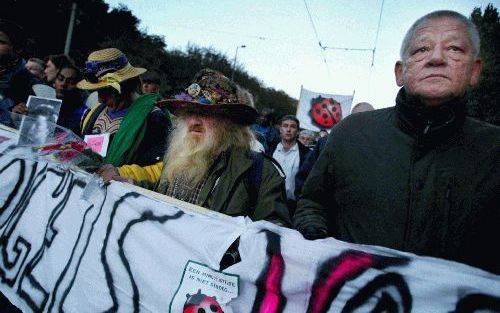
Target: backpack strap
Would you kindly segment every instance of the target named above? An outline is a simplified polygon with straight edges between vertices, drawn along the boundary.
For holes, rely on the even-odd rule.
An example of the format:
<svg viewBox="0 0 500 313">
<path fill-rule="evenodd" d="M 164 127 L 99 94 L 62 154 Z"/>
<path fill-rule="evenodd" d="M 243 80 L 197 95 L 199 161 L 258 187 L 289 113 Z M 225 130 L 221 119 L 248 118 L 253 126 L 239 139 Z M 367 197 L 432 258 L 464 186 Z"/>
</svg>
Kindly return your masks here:
<svg viewBox="0 0 500 313">
<path fill-rule="evenodd" d="M 106 107 L 106 105 L 102 104 L 98 104 L 88 111 L 82 118 L 82 123 L 81 127 L 82 131 L 82 136 L 84 136 L 91 133 L 93 126 L 99 115 Z"/>
<path fill-rule="evenodd" d="M 256 206 L 262 180 L 262 176 L 264 157 L 264 153 L 260 152 L 251 151 L 250 155 L 252 159 L 252 164 L 249 170 L 247 171 L 245 179 L 249 196 L 250 201 L 249 210 L 249 216 L 253 216 Z"/>
</svg>

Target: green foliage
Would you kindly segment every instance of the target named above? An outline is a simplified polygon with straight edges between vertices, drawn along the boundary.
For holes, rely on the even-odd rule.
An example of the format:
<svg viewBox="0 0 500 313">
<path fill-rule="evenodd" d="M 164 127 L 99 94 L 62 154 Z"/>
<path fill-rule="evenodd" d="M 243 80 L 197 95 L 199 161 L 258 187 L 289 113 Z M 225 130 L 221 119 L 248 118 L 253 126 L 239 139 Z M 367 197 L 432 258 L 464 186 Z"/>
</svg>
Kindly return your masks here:
<svg viewBox="0 0 500 313">
<path fill-rule="evenodd" d="M 479 83 L 470 93 L 470 98 L 467 106 L 468 114 L 493 124 L 500 125 L 500 89 L 497 84 L 500 80 L 500 19 L 497 9 L 490 3 L 482 13 L 480 8 L 475 8 L 471 14 L 471 19 L 479 30 L 481 42 L 481 57 L 483 64 L 483 69 Z"/>
<path fill-rule="evenodd" d="M 186 51 L 174 50 L 166 50 L 165 38 L 148 34 L 138 29 L 139 20 L 125 5 L 112 9 L 102 0 L 74 0 L 78 4 L 70 55 L 79 65 L 83 65 L 89 53 L 100 48 L 115 47 L 123 51 L 133 65 L 140 66 L 159 73 L 162 79 L 162 94 L 169 96 L 178 93 L 189 85 L 194 75 L 202 68 L 211 68 L 220 71 L 231 78 L 233 68 L 231 59 L 212 48 L 203 48 L 188 44 Z M 50 54 L 58 54 L 63 52 L 72 4 L 71 0 L 30 1 L 26 0 L 1 0 L 0 6 L 1 17 L 14 21 L 23 27 L 34 40 L 32 47 L 26 51 L 26 57 L 36 56 L 42 58 Z M 233 80 L 253 94 L 257 110 L 264 107 L 274 108 L 276 116 L 295 113 L 298 102 L 284 92 L 267 87 L 258 79 L 249 75 L 241 66 L 236 66 Z"/>
</svg>

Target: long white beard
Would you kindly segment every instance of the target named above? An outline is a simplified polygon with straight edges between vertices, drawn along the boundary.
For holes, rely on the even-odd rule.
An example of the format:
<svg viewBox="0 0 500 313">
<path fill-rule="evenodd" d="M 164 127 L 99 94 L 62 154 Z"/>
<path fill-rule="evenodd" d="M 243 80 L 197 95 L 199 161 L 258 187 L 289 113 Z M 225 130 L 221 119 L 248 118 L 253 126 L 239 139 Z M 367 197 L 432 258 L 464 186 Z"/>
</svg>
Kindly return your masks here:
<svg viewBox="0 0 500 313">
<path fill-rule="evenodd" d="M 171 183 L 175 177 L 180 176 L 190 185 L 194 187 L 204 179 L 214 159 L 223 151 L 222 136 L 217 136 L 213 129 L 205 129 L 203 136 L 196 136 L 190 133 L 186 124 L 180 120 L 178 126 L 174 129 L 164 162 L 167 181 Z"/>
</svg>

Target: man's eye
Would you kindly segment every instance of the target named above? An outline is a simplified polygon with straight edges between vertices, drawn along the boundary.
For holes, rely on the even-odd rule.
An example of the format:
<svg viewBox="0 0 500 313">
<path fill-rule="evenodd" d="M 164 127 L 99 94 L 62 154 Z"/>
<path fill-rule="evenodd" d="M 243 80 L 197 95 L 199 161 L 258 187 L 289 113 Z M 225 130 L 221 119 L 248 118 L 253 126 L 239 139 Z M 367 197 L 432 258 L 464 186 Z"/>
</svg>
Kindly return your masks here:
<svg viewBox="0 0 500 313">
<path fill-rule="evenodd" d="M 419 53 L 423 53 L 429 50 L 425 47 L 421 47 L 423 48 L 417 48 L 419 49 L 415 50 L 414 54 Z"/>
<path fill-rule="evenodd" d="M 462 49 L 456 46 L 450 46 L 448 49 L 455 52 L 462 51 Z"/>
</svg>

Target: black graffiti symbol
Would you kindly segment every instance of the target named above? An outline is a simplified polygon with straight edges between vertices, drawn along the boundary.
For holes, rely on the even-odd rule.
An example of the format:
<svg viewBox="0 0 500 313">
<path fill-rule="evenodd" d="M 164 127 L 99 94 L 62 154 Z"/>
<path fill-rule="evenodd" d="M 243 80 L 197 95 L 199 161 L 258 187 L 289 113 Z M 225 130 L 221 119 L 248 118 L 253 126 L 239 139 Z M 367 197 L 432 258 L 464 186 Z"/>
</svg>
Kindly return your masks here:
<svg viewBox="0 0 500 313">
<path fill-rule="evenodd" d="M 139 308 L 139 292 L 132 273 L 130 266 L 123 249 L 123 244 L 126 237 L 132 226 L 145 221 L 153 221 L 161 223 L 164 223 L 169 220 L 177 219 L 184 215 L 183 211 L 180 210 L 171 216 L 167 215 L 159 216 L 154 215 L 149 211 L 144 212 L 138 219 L 130 221 L 128 223 L 120 235 L 118 240 L 119 250 L 119 255 L 122 263 L 126 269 L 128 277 L 133 289 L 133 298 L 134 312 L 138 312 Z M 120 205 L 129 198 L 137 198 L 142 195 L 134 191 L 124 195 L 114 203 L 110 218 L 110 222 L 107 227 L 106 234 L 101 252 L 101 257 L 104 269 L 106 281 L 113 304 L 106 312 L 116 312 L 120 306 L 116 295 L 115 287 L 116 288 L 106 252 L 109 243 L 111 239 L 111 233 L 114 218 Z"/>
<path fill-rule="evenodd" d="M 50 195 L 53 199 L 58 199 L 62 194 L 62 198 L 51 211 L 46 225 L 43 243 L 31 259 L 26 266 L 20 279 L 20 286 L 19 295 L 30 307 L 34 311 L 43 311 L 53 290 L 49 292 L 45 290 L 38 280 L 34 277 L 33 273 L 39 264 L 57 236 L 58 232 L 54 225 L 57 220 L 67 206 L 70 197 L 73 192 L 73 188 L 77 186 L 82 189 L 85 187 L 85 182 L 74 178 L 74 174 L 70 172 L 64 172 L 56 171 L 48 168 L 47 172 L 60 177 L 59 183 Z M 39 303 L 33 299 L 33 288 L 43 294 L 42 301 L 38 301 Z M 27 292 L 26 288 L 22 288 L 25 278 L 27 283 L 32 288 L 31 293 Z M 90 210 L 90 207 L 85 210 Z"/>
<path fill-rule="evenodd" d="M 500 298 L 488 295 L 482 294 L 470 294 L 460 299 L 456 306 L 455 313 L 463 313 L 486 312 L 500 312 Z"/>
<path fill-rule="evenodd" d="M 12 166 L 18 163 L 20 168 L 19 172 L 20 174 L 16 184 L 17 190 L 12 190 L 2 208 L 2 215 L 9 214 L 2 226 L 3 230 L 0 236 L 0 246 L 2 258 L 2 263 L 0 267 L 0 275 L 3 283 L 7 284 L 8 286 L 13 287 L 19 276 L 25 262 L 31 250 L 31 243 L 19 236 L 13 236 L 18 224 L 25 212 L 30 200 L 31 196 L 38 188 L 45 178 L 45 173 L 46 165 L 39 170 L 36 163 L 31 166 L 30 176 L 24 188 L 20 188 L 24 180 L 26 169 L 26 162 L 16 159 L 10 162 L 2 169 L 0 173 Z M 12 199 L 20 193 L 20 198 L 8 214 L 7 210 L 11 205 Z M 9 242 L 15 242 L 11 256 L 8 252 Z M 12 254 L 14 255 L 12 260 Z"/>
<path fill-rule="evenodd" d="M 281 286 L 285 270 L 285 264 L 281 252 L 281 239 L 279 235 L 273 232 L 267 230 L 263 230 L 266 236 L 267 240 L 266 255 L 267 253 L 267 264 L 259 276 L 256 282 L 257 292 L 251 312 L 256 313 L 260 312 L 277 313 L 283 312 L 287 301 L 286 297 L 283 295 Z M 265 311 L 261 309 L 265 307 Z"/>
<path fill-rule="evenodd" d="M 378 276 L 368 283 L 362 288 L 351 298 L 347 301 L 341 313 L 346 313 L 353 312 L 365 304 L 377 293 L 381 293 L 376 305 L 370 312 L 379 313 L 383 312 L 392 313 L 404 312 L 406 313 L 411 312 L 412 306 L 412 297 L 408 286 L 402 276 L 396 273 L 386 273 Z M 400 299 L 396 299 L 386 290 L 392 287 L 396 290 Z"/>
<path fill-rule="evenodd" d="M 69 271 L 74 259 L 76 259 L 76 264 L 71 275 L 69 284 L 62 292 L 63 294 L 59 306 L 59 311 L 63 313 L 63 306 L 66 299 L 74 284 L 81 263 L 89 245 L 94 228 L 101 215 L 107 196 L 107 189 L 105 189 L 104 196 L 97 213 L 91 223 L 90 228 L 86 234 L 86 238 L 84 238 L 84 229 L 87 224 L 87 220 L 92 218 L 90 215 L 94 209 L 94 205 L 91 205 L 85 212 L 79 231 L 77 239 L 72 249 L 70 257 L 55 285 L 52 299 L 49 305 L 48 311 L 51 312 L 56 300 L 56 296 L 64 278 L 68 275 L 66 273 Z M 78 256 L 77 248 L 84 239 L 83 247 Z"/>
</svg>

